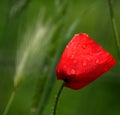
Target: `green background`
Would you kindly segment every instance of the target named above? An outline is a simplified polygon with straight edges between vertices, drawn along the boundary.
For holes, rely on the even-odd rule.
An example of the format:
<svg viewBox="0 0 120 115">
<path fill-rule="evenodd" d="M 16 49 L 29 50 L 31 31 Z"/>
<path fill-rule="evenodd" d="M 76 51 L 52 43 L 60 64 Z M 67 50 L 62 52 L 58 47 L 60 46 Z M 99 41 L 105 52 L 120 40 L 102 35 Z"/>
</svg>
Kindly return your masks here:
<svg viewBox="0 0 120 115">
<path fill-rule="evenodd" d="M 117 47 L 115 43 L 115 39 L 113 34 L 111 21 L 109 9 L 107 0 L 0 0 L 0 115 L 2 115 L 3 112 L 11 94 L 14 88 L 16 73 L 20 62 L 21 64 L 25 51 L 30 51 L 24 64 L 23 70 L 19 73 L 21 78 L 26 78 L 20 81 L 16 94 L 10 109 L 7 115 L 35 115 L 35 113 L 31 112 L 33 107 L 36 107 L 38 111 L 38 115 L 51 115 L 53 109 L 55 97 L 62 82 L 56 80 L 55 69 L 57 63 L 63 50 L 68 42 L 74 34 L 82 32 L 86 33 L 100 44 L 114 56 L 117 61 L 117 65 L 107 73 L 101 77 L 91 84 L 80 90 L 76 91 L 68 88 L 64 88 L 59 103 L 57 111 L 57 115 L 119 115 L 120 113 L 120 58 L 117 53 Z M 120 30 L 120 6 L 120 0 L 113 0 L 113 7 L 118 30 L 118 33 Z M 37 35 L 40 39 L 32 47 L 33 42 Z M 37 33 L 45 29 L 45 33 L 43 37 Z"/>
</svg>

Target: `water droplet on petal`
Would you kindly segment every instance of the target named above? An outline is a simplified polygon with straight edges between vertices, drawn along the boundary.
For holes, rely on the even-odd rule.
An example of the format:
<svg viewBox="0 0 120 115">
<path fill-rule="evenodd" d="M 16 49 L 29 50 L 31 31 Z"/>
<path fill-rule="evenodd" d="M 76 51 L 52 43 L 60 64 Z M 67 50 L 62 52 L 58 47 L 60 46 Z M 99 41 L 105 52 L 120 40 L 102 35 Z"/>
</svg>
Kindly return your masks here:
<svg viewBox="0 0 120 115">
<path fill-rule="evenodd" d="M 76 50 L 75 50 L 71 53 L 76 54 Z"/>
<path fill-rule="evenodd" d="M 65 65 L 63 67 L 65 70 L 67 66 Z"/>
<path fill-rule="evenodd" d="M 83 66 L 87 66 L 87 62 L 84 61 L 83 64 Z"/>
<path fill-rule="evenodd" d="M 78 46 L 79 47 L 81 47 L 80 43 Z"/>
<path fill-rule="evenodd" d="M 73 61 L 74 65 L 77 61 L 75 60 Z"/>
<path fill-rule="evenodd" d="M 83 71 L 86 72 L 86 69 L 84 67 Z"/>
<path fill-rule="evenodd" d="M 99 60 L 98 58 L 95 62 L 98 64 L 99 64 Z"/>
<path fill-rule="evenodd" d="M 91 52 L 89 52 L 89 55 L 92 56 L 94 54 Z"/>
<path fill-rule="evenodd" d="M 71 47 L 74 45 L 74 44 L 75 43 L 71 42 Z"/>
<path fill-rule="evenodd" d="M 75 74 L 75 70 L 73 68 L 71 71 L 71 74 Z"/>
<path fill-rule="evenodd" d="M 74 55 L 71 55 L 71 59 L 74 59 Z"/>
<path fill-rule="evenodd" d="M 75 46 L 72 48 L 75 50 L 78 48 Z"/>
<path fill-rule="evenodd" d="M 86 45 L 85 44 L 81 46 L 83 47 L 81 48 L 86 49 Z"/>
<path fill-rule="evenodd" d="M 89 62 L 91 58 L 88 56 L 87 59 Z"/>
<path fill-rule="evenodd" d="M 58 74 L 60 71 L 58 68 L 57 70 Z"/>
<path fill-rule="evenodd" d="M 66 47 L 67 48 L 69 48 L 68 44 Z"/>
<path fill-rule="evenodd" d="M 105 65 L 104 68 L 105 71 L 108 71 L 108 67 L 109 69 L 108 65 Z"/>
</svg>

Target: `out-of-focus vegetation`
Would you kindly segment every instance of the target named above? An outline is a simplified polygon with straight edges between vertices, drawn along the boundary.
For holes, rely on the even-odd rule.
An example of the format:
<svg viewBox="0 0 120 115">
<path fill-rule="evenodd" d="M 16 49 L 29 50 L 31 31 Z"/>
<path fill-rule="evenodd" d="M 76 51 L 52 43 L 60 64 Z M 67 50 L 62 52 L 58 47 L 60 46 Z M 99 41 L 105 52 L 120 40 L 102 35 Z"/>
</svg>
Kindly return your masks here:
<svg viewBox="0 0 120 115">
<path fill-rule="evenodd" d="M 8 115 L 50 115 L 53 107 L 56 94 L 60 86 L 61 82 L 56 80 L 55 69 L 56 65 L 65 46 L 75 33 L 81 33 L 79 32 L 87 33 L 107 50 L 115 57 L 117 61 L 117 65 L 107 73 L 88 86 L 80 90 L 76 91 L 66 88 L 63 90 L 58 107 L 57 111 L 57 115 L 120 115 L 120 98 L 120 57 L 118 57 L 116 44 L 115 43 L 115 39 L 113 35 L 112 27 L 109 10 L 108 4 L 108 0 L 0 0 L 0 115 L 2 114 L 10 97 L 11 93 L 15 90 L 15 96 L 12 104 L 8 113 Z M 118 30 L 119 33 L 120 29 L 120 16 L 119 12 L 120 8 L 120 0 L 113 0 L 113 7 Z"/>
</svg>

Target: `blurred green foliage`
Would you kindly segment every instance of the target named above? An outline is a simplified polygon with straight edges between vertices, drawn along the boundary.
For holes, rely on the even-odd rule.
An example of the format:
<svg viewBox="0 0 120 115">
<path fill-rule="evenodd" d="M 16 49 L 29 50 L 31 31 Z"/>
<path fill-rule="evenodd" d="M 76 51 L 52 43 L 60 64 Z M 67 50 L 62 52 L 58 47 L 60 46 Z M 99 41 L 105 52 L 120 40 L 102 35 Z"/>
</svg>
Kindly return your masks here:
<svg viewBox="0 0 120 115">
<path fill-rule="evenodd" d="M 25 78 L 24 80 L 20 80 L 16 94 L 10 109 L 7 115 L 34 115 L 38 113 L 38 115 L 50 115 L 54 104 L 55 97 L 57 93 L 60 86 L 61 82 L 56 80 L 55 69 L 56 65 L 65 46 L 75 33 L 84 32 L 82 33 L 87 33 L 107 50 L 115 57 L 117 61 L 117 65 L 107 73 L 88 86 L 78 91 L 74 91 L 65 87 L 61 96 L 60 101 L 58 106 L 57 115 L 112 115 L 119 115 L 120 101 L 119 96 L 120 98 L 120 74 L 119 70 L 120 66 L 120 58 L 117 53 L 117 48 L 115 44 L 115 39 L 113 35 L 109 11 L 107 0 L 41 0 L 0 0 L 0 115 L 2 115 L 3 112 L 11 94 L 11 93 L 16 86 L 15 80 L 18 69 L 22 62 L 24 62 L 21 70 L 19 73 L 20 78 Z M 115 0 L 113 3 L 113 10 L 114 8 L 116 23 L 117 21 L 118 33 L 120 30 L 120 17 L 119 13 L 120 7 L 119 8 L 120 2 L 119 0 Z M 24 55 L 27 55 L 25 59 L 24 60 Z"/>
</svg>

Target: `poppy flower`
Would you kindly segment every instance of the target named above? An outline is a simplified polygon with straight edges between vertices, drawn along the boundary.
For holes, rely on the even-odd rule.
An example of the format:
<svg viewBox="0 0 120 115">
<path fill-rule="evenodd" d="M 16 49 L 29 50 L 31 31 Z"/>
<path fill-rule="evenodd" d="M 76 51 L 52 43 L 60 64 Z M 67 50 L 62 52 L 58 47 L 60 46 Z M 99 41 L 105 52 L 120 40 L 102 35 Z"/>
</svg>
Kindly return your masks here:
<svg viewBox="0 0 120 115">
<path fill-rule="evenodd" d="M 58 81 L 59 80 L 64 80 L 65 84 L 63 84 L 67 87 L 77 90 L 82 88 L 90 83 L 95 80 L 103 74 L 111 69 L 116 63 L 115 59 L 113 57 L 108 51 L 104 50 L 102 46 L 97 43 L 86 34 L 82 33 L 78 34 L 76 34 L 68 44 L 65 49 L 58 64 L 56 68 L 56 73 Z"/>
</svg>

